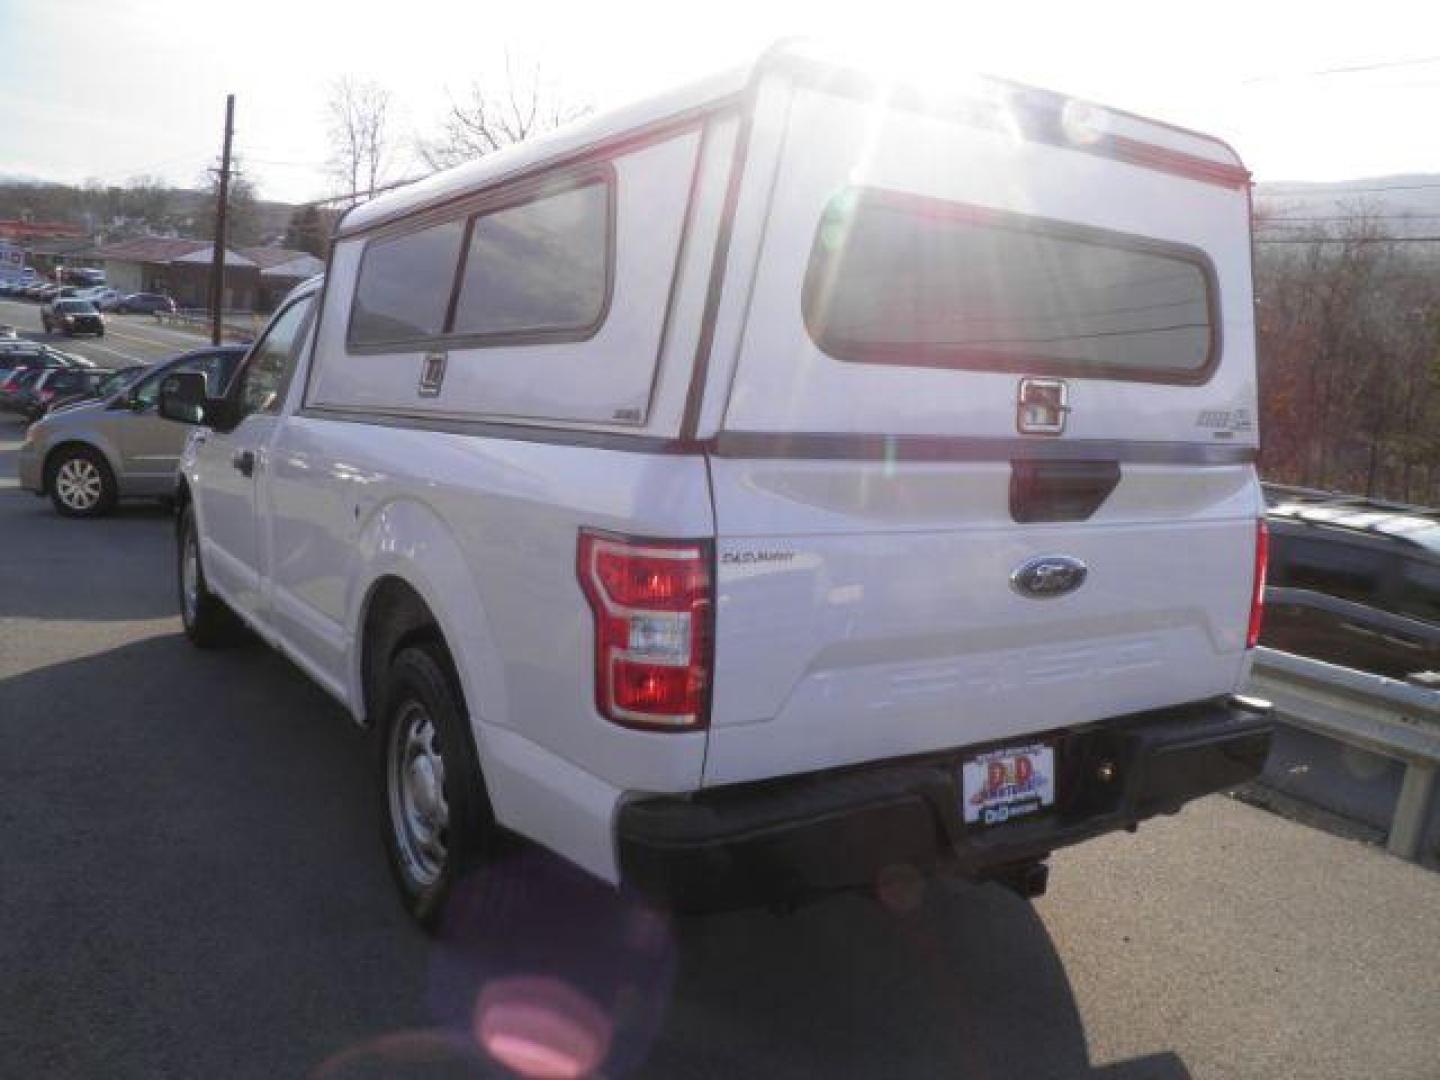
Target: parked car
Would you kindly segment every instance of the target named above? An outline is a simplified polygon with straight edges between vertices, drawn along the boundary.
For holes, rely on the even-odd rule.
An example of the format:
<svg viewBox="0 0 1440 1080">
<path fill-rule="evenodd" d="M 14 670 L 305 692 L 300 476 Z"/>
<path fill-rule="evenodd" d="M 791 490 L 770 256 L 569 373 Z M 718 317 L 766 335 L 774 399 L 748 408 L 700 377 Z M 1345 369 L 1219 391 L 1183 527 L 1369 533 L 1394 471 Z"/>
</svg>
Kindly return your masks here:
<svg viewBox="0 0 1440 1080">
<path fill-rule="evenodd" d="M 146 365 L 133 365 L 127 367 L 103 371 L 98 381 L 91 380 L 84 383 L 81 389 L 73 393 L 59 393 L 50 401 L 46 414 L 62 410 L 79 403 L 97 398 L 108 398 L 126 388 L 152 368 Z"/>
<path fill-rule="evenodd" d="M 94 363 L 87 358 L 62 351 L 44 343 L 21 339 L 9 340 L 0 338 L 0 373 L 19 367 L 38 366 L 94 367 Z"/>
<path fill-rule="evenodd" d="M 134 293 L 124 297 L 117 302 L 115 310 L 122 313 L 137 313 L 174 312 L 176 308 L 173 300 L 169 297 L 153 293 Z"/>
<path fill-rule="evenodd" d="M 1234 695 L 1246 678 L 1262 600 L 1263 504 L 1255 474 L 1255 360 L 1252 336 L 1219 329 L 1250 317 L 1248 173 L 1225 144 L 1191 132 L 995 84 L 983 107 L 938 106 L 806 52 L 779 48 L 752 68 L 484 158 L 350 209 L 333 241 L 328 281 L 305 285 L 282 304 L 222 397 L 185 372 L 162 380 L 161 414 L 202 426 L 180 457 L 177 581 L 185 632 L 198 647 L 222 643 L 236 617 L 282 649 L 374 732 L 385 850 L 406 908 L 432 924 L 460 874 L 484 873 L 501 828 L 544 845 L 596 876 L 689 909 L 738 906 L 873 884 L 887 866 L 946 867 L 1038 895 L 1051 850 L 1127 826 L 1258 774 L 1271 741 L 1267 707 Z M 983 119 L 1012 94 L 1024 118 L 998 138 Z M 1126 138 L 1069 139 L 1075 118 Z"/>
<path fill-rule="evenodd" d="M 15 327 L 8 324 L 0 324 L 0 340 L 17 340 L 19 335 Z"/>
<path fill-rule="evenodd" d="M 1440 510 L 1298 488 L 1266 485 L 1272 548 L 1263 645 L 1396 679 L 1440 670 Z"/>
<path fill-rule="evenodd" d="M 37 288 L 28 294 L 31 298 L 44 302 L 57 298 L 62 287 L 55 284 L 46 284 Z"/>
<path fill-rule="evenodd" d="M 42 308 L 41 317 L 45 332 L 59 331 L 68 336 L 85 333 L 103 337 L 105 332 L 105 318 L 90 301 L 71 298 L 56 300 Z"/>
<path fill-rule="evenodd" d="M 32 379 L 33 373 L 54 369 L 85 370 L 92 368 L 91 364 L 77 365 L 67 355 L 51 350 L 45 352 L 10 354 L 0 353 L 0 412 L 24 413 L 23 396 Z"/>
<path fill-rule="evenodd" d="M 79 298 L 87 300 L 96 306 L 101 312 L 114 310 L 122 298 L 121 294 L 117 290 L 104 286 L 97 286 L 82 291 Z"/>
<path fill-rule="evenodd" d="M 121 370 L 109 369 L 52 368 L 43 370 L 21 391 L 19 411 L 33 422 L 63 405 L 94 398 L 104 393 L 117 391 L 129 380 L 123 377 L 127 371 L 133 375 L 143 368 Z"/>
<path fill-rule="evenodd" d="M 66 516 L 87 517 L 102 515 L 112 509 L 117 499 L 135 497 L 168 497 L 174 494 L 176 463 L 187 432 L 158 417 L 155 407 L 160 382 L 168 373 L 193 372 L 204 377 L 206 388 L 216 395 L 223 393 L 245 349 L 235 345 L 196 350 L 129 376 L 105 396 L 51 413 L 29 427 L 18 458 L 21 485 L 39 495 L 49 495 L 57 511 Z"/>
<path fill-rule="evenodd" d="M 75 370 L 36 366 L 12 370 L 0 384 L 0 412 L 27 415 L 34 385 L 44 375 L 52 370 Z"/>
</svg>

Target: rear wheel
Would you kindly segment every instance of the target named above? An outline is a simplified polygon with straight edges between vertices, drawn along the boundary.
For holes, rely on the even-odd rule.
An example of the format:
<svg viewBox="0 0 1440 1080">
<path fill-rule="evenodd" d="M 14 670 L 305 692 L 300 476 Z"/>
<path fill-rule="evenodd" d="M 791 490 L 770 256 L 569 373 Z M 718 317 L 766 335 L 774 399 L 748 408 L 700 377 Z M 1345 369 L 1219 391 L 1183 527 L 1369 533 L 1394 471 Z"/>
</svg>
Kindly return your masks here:
<svg viewBox="0 0 1440 1080">
<path fill-rule="evenodd" d="M 177 575 L 183 628 L 188 639 L 199 648 L 211 648 L 230 643 L 239 631 L 239 620 L 223 601 L 208 589 L 201 559 L 193 506 L 187 504 L 181 515 L 178 531 L 178 554 Z"/>
<path fill-rule="evenodd" d="M 49 463 L 46 487 L 55 508 L 63 517 L 94 517 L 103 515 L 112 510 L 118 495 L 115 477 L 104 457 L 97 450 L 84 446 L 76 446 L 59 451 Z"/>
<path fill-rule="evenodd" d="M 408 912 L 427 929 L 435 927 L 454 882 L 495 851 L 496 831 L 465 710 L 455 684 L 447 654 L 437 642 L 426 641 L 401 649 L 392 662 L 385 680 L 383 709 L 376 724 L 384 838 L 389 865 Z"/>
</svg>

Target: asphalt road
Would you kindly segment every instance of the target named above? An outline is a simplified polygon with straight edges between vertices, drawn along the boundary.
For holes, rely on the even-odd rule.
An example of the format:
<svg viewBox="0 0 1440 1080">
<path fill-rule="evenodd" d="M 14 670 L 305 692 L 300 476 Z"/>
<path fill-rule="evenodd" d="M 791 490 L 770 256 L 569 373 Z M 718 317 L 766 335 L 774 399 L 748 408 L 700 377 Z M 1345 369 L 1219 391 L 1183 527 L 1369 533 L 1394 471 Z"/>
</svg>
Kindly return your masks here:
<svg viewBox="0 0 1440 1080">
<path fill-rule="evenodd" d="M 48 343 L 61 350 L 85 356 L 101 366 L 121 367 L 165 359 L 206 344 L 207 340 L 198 335 L 160 325 L 153 316 L 108 314 L 105 337 L 81 336 L 69 338 L 60 333 L 48 334 L 43 331 L 39 303 L 0 298 L 0 323 L 14 326 L 23 336 Z"/>
<path fill-rule="evenodd" d="M 1412 1080 L 1440 1077 L 1440 876 L 1223 797 L 1204 800 L 1175 817 L 1057 855 L 1048 897 L 1031 906 L 993 887 L 891 882 L 883 898 L 837 897 L 788 915 L 753 912 L 676 923 L 644 910 L 533 852 L 520 852 L 486 880 L 469 882 L 440 939 L 428 940 L 402 917 L 382 862 L 366 742 L 331 701 L 285 661 L 256 644 L 202 654 L 183 641 L 174 612 L 169 519 L 157 508 L 135 505 L 102 522 L 66 521 L 13 484 L 19 423 L 0 420 L 0 1075 L 93 1077 L 498 1075 L 479 1044 L 516 1024 L 569 1015 L 571 1029 L 610 1047 L 605 1075 L 658 1077 L 1205 1078 L 1361 1077 Z"/>
</svg>

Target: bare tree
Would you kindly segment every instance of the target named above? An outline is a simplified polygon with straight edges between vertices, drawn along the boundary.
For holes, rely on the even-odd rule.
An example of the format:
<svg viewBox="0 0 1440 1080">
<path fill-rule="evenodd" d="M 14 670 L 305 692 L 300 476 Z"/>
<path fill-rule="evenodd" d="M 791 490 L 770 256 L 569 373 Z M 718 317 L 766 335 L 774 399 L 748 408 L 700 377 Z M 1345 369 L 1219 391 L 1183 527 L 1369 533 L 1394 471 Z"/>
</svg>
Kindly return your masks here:
<svg viewBox="0 0 1440 1080">
<path fill-rule="evenodd" d="M 359 80 L 346 76 L 332 84 L 328 112 L 331 149 L 330 169 L 336 184 L 343 192 L 372 195 L 383 180 L 389 162 L 391 149 L 389 128 L 391 99 L 389 90 L 374 81 Z"/>
<path fill-rule="evenodd" d="M 540 62 L 520 64 L 507 52 L 503 82 L 495 80 L 478 80 L 472 83 L 463 102 L 453 100 L 441 123 L 441 132 L 436 138 L 419 141 L 416 152 L 431 169 L 447 168 L 485 155 L 589 113 L 589 105 L 566 99 L 546 77 Z"/>
<path fill-rule="evenodd" d="M 1440 461 L 1440 279 L 1434 259 L 1422 249 L 1396 245 L 1374 207 L 1350 205 L 1333 222 L 1270 236 L 1284 243 L 1261 248 L 1256 262 L 1262 423 L 1262 472 L 1269 479 L 1410 499 L 1436 500 L 1434 464 Z"/>
</svg>

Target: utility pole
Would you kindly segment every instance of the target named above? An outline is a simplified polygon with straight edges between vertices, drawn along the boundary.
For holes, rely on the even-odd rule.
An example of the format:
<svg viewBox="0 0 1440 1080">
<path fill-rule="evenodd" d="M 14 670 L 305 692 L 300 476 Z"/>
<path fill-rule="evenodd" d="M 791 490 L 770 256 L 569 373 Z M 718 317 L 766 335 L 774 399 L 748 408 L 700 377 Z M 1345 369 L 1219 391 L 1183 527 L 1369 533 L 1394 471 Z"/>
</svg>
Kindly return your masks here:
<svg viewBox="0 0 1440 1080">
<path fill-rule="evenodd" d="M 227 97 L 225 124 L 221 165 L 219 172 L 218 200 L 216 210 L 210 303 L 212 345 L 220 345 L 222 338 L 222 315 L 224 291 L 224 267 L 231 154 L 235 97 L 230 93 Z"/>
</svg>

